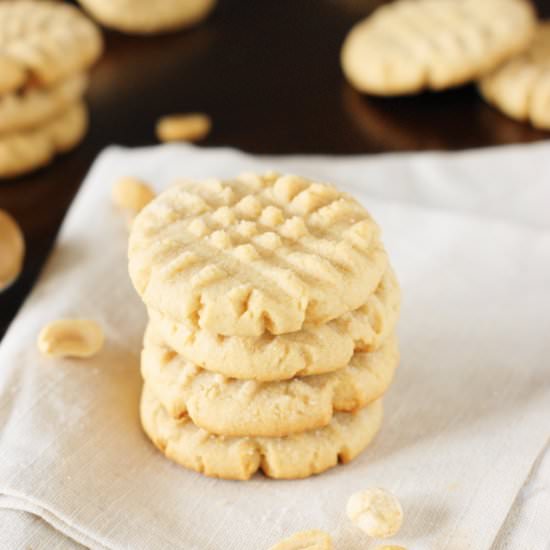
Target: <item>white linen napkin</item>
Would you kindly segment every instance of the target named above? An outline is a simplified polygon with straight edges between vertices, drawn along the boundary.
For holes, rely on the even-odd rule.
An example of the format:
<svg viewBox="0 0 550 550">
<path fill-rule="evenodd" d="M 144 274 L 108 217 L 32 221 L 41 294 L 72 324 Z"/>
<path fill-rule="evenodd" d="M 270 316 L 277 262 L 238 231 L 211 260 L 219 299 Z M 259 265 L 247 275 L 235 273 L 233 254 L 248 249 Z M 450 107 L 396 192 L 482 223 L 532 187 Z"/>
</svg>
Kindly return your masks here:
<svg viewBox="0 0 550 550">
<path fill-rule="evenodd" d="M 68 540 L 97 549 L 264 549 L 296 531 L 311 528 L 327 529 L 334 537 L 336 550 L 372 549 L 375 545 L 345 518 L 345 505 L 350 493 L 372 485 L 385 487 L 399 496 L 405 511 L 404 527 L 391 541 L 415 550 L 549 549 L 550 539 L 550 145 L 544 144 L 453 154 L 392 155 L 372 157 L 254 157 L 227 149 L 200 149 L 189 146 L 166 146 L 134 150 L 108 148 L 94 164 L 65 220 L 50 261 L 0 346 L 0 520 L 14 532 L 28 520 L 18 510 L 33 514 L 60 533 L 60 547 Z M 138 360 L 146 312 L 127 279 L 125 221 L 110 203 L 110 187 L 119 175 L 134 175 L 150 181 L 159 191 L 177 177 L 232 176 L 244 170 L 278 169 L 330 181 L 355 194 L 376 217 L 403 289 L 404 300 L 399 332 L 403 360 L 385 402 L 385 422 L 375 442 L 354 462 L 303 481 L 276 481 L 257 476 L 247 483 L 208 479 L 170 463 L 149 443 L 139 427 L 138 402 L 141 384 Z M 47 321 L 65 316 L 93 317 L 103 324 L 109 341 L 99 356 L 87 361 L 43 359 L 35 347 L 36 335 Z"/>
</svg>

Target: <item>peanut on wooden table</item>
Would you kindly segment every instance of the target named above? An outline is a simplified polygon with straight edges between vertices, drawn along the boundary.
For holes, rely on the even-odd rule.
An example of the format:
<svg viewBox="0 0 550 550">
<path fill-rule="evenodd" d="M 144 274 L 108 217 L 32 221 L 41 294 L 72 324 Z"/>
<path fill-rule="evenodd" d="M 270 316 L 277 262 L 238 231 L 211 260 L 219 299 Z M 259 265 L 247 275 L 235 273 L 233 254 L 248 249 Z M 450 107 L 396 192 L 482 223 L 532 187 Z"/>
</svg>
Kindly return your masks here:
<svg viewBox="0 0 550 550">
<path fill-rule="evenodd" d="M 212 124 L 210 117 L 202 113 L 190 113 L 188 114 L 178 114 L 170 115 L 160 118 L 157 123 L 156 132 L 158 139 L 163 142 L 185 141 L 192 142 L 202 140 L 209 134 Z"/>
</svg>

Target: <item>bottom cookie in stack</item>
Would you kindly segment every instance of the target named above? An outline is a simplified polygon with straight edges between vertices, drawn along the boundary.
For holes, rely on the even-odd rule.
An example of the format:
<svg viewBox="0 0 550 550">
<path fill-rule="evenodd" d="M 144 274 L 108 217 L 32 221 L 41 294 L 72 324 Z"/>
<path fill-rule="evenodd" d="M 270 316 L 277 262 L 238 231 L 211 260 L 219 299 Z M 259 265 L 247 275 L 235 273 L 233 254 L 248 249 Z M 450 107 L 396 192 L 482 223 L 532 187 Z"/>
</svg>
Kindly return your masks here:
<svg viewBox="0 0 550 550">
<path fill-rule="evenodd" d="M 336 413 L 326 427 L 278 438 L 258 437 L 233 437 L 214 435 L 198 427 L 187 417 L 178 420 L 169 416 L 159 401 L 145 383 L 142 395 L 140 411 L 143 428 L 155 445 L 170 459 L 186 467 L 209 476 L 231 479 L 246 480 L 260 469 L 269 477 L 284 479 L 298 479 L 322 472 L 340 462 L 346 463 L 356 457 L 371 441 L 379 430 L 382 419 L 382 403 L 380 399 L 354 413 Z"/>
<path fill-rule="evenodd" d="M 66 152 L 76 146 L 84 136 L 88 125 L 88 119 L 87 110 L 83 102 L 79 101 L 70 105 L 59 114 L 32 128 L 0 134 L 0 177 L 12 177 L 31 171 L 45 165 L 51 161 L 56 154 Z"/>
<path fill-rule="evenodd" d="M 381 420 L 381 398 L 390 385 L 399 360 L 397 341 L 392 332 L 375 351 L 355 352 L 348 365 L 329 373 L 298 377 L 287 380 L 263 382 L 230 378 L 204 369 L 188 361 L 169 348 L 157 331 L 154 324 L 150 323 L 145 334 L 141 365 L 145 385 L 141 410 L 142 423 L 146 432 L 156 445 L 172 460 L 207 475 L 232 479 L 247 479 L 259 469 L 273 478 L 299 478 L 318 473 L 337 464 L 338 460 L 348 462 L 364 449 L 378 431 Z"/>
</svg>

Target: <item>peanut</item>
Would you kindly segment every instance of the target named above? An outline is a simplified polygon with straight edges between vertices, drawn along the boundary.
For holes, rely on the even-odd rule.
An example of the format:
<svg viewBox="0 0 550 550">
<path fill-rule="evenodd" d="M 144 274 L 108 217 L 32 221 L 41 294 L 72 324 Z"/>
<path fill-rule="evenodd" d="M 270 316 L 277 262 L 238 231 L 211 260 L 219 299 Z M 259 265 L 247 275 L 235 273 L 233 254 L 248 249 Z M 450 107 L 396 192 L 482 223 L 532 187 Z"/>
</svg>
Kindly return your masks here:
<svg viewBox="0 0 550 550">
<path fill-rule="evenodd" d="M 87 358 L 91 357 L 99 352 L 103 346 L 104 342 L 104 334 L 100 325 L 95 321 L 87 319 L 59 319 L 48 324 L 40 331 L 37 344 L 41 353 L 49 357 L 68 357 Z"/>
<path fill-rule="evenodd" d="M 128 211 L 133 214 L 139 213 L 143 207 L 155 198 L 155 194 L 148 184 L 136 178 L 127 176 L 129 177 L 123 177 L 116 181 L 112 188 L 112 199 L 115 205 L 124 210 Z"/>
<path fill-rule="evenodd" d="M 292 536 L 281 541 L 269 549 L 272 550 L 301 550 L 306 548 L 309 550 L 332 550 L 333 547 L 331 538 L 329 534 L 320 530 L 311 530 L 307 531 L 299 532 Z"/>
<path fill-rule="evenodd" d="M 403 510 L 397 498 L 389 492 L 380 488 L 370 488 L 354 494 L 348 500 L 346 511 L 348 516 L 356 526 L 362 530 L 368 535 L 375 538 L 386 538 L 392 536 L 397 533 L 401 526 L 403 519 Z"/>
<path fill-rule="evenodd" d="M 0 291 L 11 285 L 17 278 L 21 272 L 25 249 L 25 241 L 21 230 L 17 222 L 6 212 L 0 209 Z"/>
<path fill-rule="evenodd" d="M 190 114 L 171 115 L 160 118 L 156 127 L 156 133 L 159 140 L 163 142 L 185 141 L 194 142 L 204 139 L 209 133 L 211 129 L 212 123 L 209 116 L 201 113 L 188 113 Z"/>
</svg>

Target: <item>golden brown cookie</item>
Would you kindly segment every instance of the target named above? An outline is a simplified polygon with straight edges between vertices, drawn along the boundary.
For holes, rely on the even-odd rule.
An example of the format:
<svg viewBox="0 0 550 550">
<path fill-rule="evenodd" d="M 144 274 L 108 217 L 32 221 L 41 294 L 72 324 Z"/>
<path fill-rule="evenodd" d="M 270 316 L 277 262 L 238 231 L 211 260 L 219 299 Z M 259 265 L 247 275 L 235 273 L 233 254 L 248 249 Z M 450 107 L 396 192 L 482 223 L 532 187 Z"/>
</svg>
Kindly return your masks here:
<svg viewBox="0 0 550 550">
<path fill-rule="evenodd" d="M 169 416 L 146 385 L 142 394 L 140 414 L 144 430 L 157 447 L 170 459 L 186 467 L 209 476 L 230 479 L 248 479 L 260 468 L 268 477 L 288 479 L 304 478 L 321 472 L 336 465 L 339 461 L 348 462 L 357 456 L 372 440 L 380 428 L 382 417 L 382 402 L 378 400 L 356 413 L 337 413 L 328 425 L 321 429 L 279 438 L 251 437 L 227 437 L 213 435 L 197 427 L 187 418 L 176 420 Z"/>
<path fill-rule="evenodd" d="M 215 6 L 215 0 L 83 0 L 79 0 L 80 4 L 95 18 L 104 25 L 127 33 L 150 34 L 169 31 L 191 26 L 205 18 Z"/>
<path fill-rule="evenodd" d="M 192 363 L 211 371 L 233 378 L 263 381 L 285 380 L 293 377 L 331 372 L 347 365 L 355 351 L 367 351 L 376 350 L 394 330 L 398 318 L 400 303 L 400 289 L 391 267 L 384 275 L 375 291 L 363 306 L 326 324 L 308 327 L 297 332 L 273 336 L 267 333 L 257 337 L 228 336 L 222 337 L 204 329 L 195 329 L 183 324 L 177 323 L 153 310 L 149 310 L 149 316 L 156 329 L 168 345 Z"/>
<path fill-rule="evenodd" d="M 88 122 L 87 110 L 83 103 L 79 102 L 69 106 L 63 113 L 35 128 L 9 134 L 0 135 L 0 178 L 16 176 L 33 170 L 45 165 L 51 161 L 56 154 L 68 151 L 79 143 L 85 134 Z"/>
<path fill-rule="evenodd" d="M 528 121 L 535 127 L 550 130 L 550 21 L 539 25 L 534 41 L 526 51 L 514 57 L 480 80 L 479 87 L 481 93 L 486 100 L 511 118 Z"/>
<path fill-rule="evenodd" d="M 525 49 L 535 33 L 536 18 L 533 8 L 527 0 L 399 0 L 378 8 L 371 16 L 360 22 L 351 30 L 344 43 L 341 54 L 341 62 L 344 73 L 351 84 L 361 92 L 379 95 L 394 95 L 414 93 L 426 89 L 439 90 L 462 84 L 477 78 L 498 66 L 502 62 Z"/>
<path fill-rule="evenodd" d="M 99 58 L 103 47 L 101 35 L 95 25 L 76 8 L 65 3 L 46 2 L 30 0 L 0 2 L 0 62 L 0 74 L 0 91 L 4 93 L 18 89 L 29 81 L 42 86 L 49 86 L 77 73 L 83 72 Z"/>
<path fill-rule="evenodd" d="M 380 242 L 378 227 L 365 209 L 351 197 L 331 186 L 295 176 L 263 175 L 250 174 L 228 181 L 213 180 L 175 184 L 146 206 L 136 218 L 131 231 L 129 246 L 129 272 L 135 287 L 148 307 L 177 322 L 223 335 L 258 336 L 265 332 L 276 335 L 301 330 L 305 326 L 325 323 L 363 305 L 378 285 L 388 265 L 387 255 Z"/>
<path fill-rule="evenodd" d="M 35 128 L 58 115 L 70 105 L 81 99 L 86 89 L 88 81 L 86 75 L 78 73 L 47 88 L 32 86 L 26 86 L 16 93 L 10 93 L 0 96 L 0 135 Z"/>
<path fill-rule="evenodd" d="M 142 375 L 147 385 L 159 400 L 169 415 L 178 419 L 188 414 L 194 424 L 212 433 L 233 436 L 245 436 L 250 435 L 272 437 L 284 436 L 322 427 L 330 422 L 336 411 L 352 412 L 381 397 L 390 386 L 399 358 L 396 339 L 392 335 L 377 351 L 356 353 L 348 365 L 329 374 L 301 377 L 279 382 L 259 382 L 233 379 L 206 371 L 187 361 L 166 346 L 150 324 L 146 332 L 144 347 L 141 360 Z"/>
</svg>

